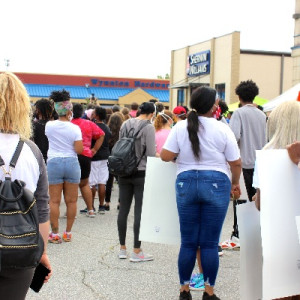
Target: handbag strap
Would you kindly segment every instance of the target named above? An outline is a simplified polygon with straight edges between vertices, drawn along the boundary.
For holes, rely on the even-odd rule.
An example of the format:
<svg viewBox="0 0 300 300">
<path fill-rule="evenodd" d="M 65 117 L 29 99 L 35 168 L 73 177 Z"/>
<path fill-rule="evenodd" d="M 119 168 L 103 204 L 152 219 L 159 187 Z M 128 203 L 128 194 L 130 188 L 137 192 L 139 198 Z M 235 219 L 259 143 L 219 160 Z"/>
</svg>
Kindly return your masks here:
<svg viewBox="0 0 300 300">
<path fill-rule="evenodd" d="M 0 154 L 0 166 L 3 170 L 5 174 L 9 174 L 10 176 L 11 170 L 11 169 L 15 168 L 17 161 L 19 157 L 24 144 L 24 141 L 20 139 L 17 146 L 12 158 L 9 165 L 10 169 L 8 172 L 6 171 L 4 167 L 5 163 Z"/>
</svg>

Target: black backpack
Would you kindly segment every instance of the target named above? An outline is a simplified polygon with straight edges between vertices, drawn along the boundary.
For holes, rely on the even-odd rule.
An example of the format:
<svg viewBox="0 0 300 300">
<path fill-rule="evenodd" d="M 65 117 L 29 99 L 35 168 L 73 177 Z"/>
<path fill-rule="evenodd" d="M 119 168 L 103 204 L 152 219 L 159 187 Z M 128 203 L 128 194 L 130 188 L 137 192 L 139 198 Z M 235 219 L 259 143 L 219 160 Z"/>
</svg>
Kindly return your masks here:
<svg viewBox="0 0 300 300">
<path fill-rule="evenodd" d="M 146 123 L 135 133 L 135 128 L 131 128 L 125 136 L 118 140 L 112 149 L 111 154 L 108 158 L 108 168 L 110 173 L 116 176 L 124 177 L 132 175 L 136 173 L 138 169 L 137 168 L 141 160 L 145 153 L 146 149 L 145 148 L 143 154 L 139 160 L 137 160 L 135 148 L 135 144 L 136 138 L 138 134 L 145 126 L 150 123 Z"/>
<path fill-rule="evenodd" d="M 5 181 L 0 180 L 0 257 L 1 261 L 0 268 L 18 268 L 16 269 L 28 268 L 37 266 L 41 258 L 44 248 L 44 242 L 39 230 L 38 212 L 35 198 L 32 192 L 25 188 L 25 182 L 18 180 L 11 181 L 11 171 L 15 167 L 24 143 L 24 141 L 20 140 L 10 163 L 8 173 L 4 168 L 5 163 L 0 155 L 0 166 L 5 173 Z"/>
</svg>

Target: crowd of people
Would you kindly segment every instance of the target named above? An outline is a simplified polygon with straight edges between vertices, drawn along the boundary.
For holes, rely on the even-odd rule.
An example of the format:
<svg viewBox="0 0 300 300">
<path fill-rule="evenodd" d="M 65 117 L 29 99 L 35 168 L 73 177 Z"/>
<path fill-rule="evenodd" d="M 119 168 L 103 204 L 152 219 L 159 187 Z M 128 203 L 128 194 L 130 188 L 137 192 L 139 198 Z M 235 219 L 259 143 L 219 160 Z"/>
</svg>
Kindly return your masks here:
<svg viewBox="0 0 300 300">
<path fill-rule="evenodd" d="M 28 177 L 18 170 L 12 177 L 24 180 L 37 198 L 40 220 L 40 228 L 45 246 L 41 261 L 50 271 L 45 281 L 51 277 L 51 266 L 47 254 L 47 243 L 59 244 L 73 241 L 72 229 L 77 213 L 77 198 L 80 191 L 86 207 L 79 212 L 93 219 L 97 213 L 102 214 L 109 210 L 113 183 L 117 181 L 119 188 L 119 210 L 117 224 L 120 247 L 118 257 L 133 262 L 152 261 L 154 256 L 143 251 L 139 236 L 145 177 L 148 157 L 157 157 L 168 162 L 173 162 L 177 165 L 176 198 L 181 234 L 181 241 L 178 263 L 180 290 L 179 300 L 192 299 L 191 290 L 204 290 L 203 299 L 219 299 L 214 292 L 222 249 L 239 248 L 239 234 L 236 219 L 230 239 L 222 243 L 219 238 L 231 198 L 238 199 L 241 193 L 239 175 L 243 174 L 249 200 L 255 200 L 259 209 L 260 194 L 255 167 L 255 151 L 262 149 L 278 149 L 288 147 L 291 158 L 298 165 L 300 157 L 299 144 L 291 144 L 299 139 L 299 128 L 290 130 L 299 119 L 300 103 L 292 102 L 286 106 L 281 105 L 271 113 L 268 122 L 266 116 L 253 102 L 260 89 L 250 80 L 241 82 L 235 89 L 241 106 L 228 119 L 228 108 L 225 102 L 218 99 L 215 89 L 204 86 L 194 90 L 188 107 L 178 106 L 171 110 L 166 109 L 163 104 L 154 99 L 139 105 L 133 102 L 130 108 L 116 106 L 105 108 L 95 104 L 87 106 L 72 103 L 67 90 L 53 91 L 48 99 L 40 99 L 31 108 L 28 95 L 22 82 L 11 72 L 0 73 L 0 137 L 3 141 L 0 151 L 7 164 L 19 139 L 25 139 L 27 147 L 20 157 L 20 164 L 29 170 Z M 126 137 L 132 129 L 136 133 L 135 151 L 137 159 L 137 172 L 129 176 L 116 178 L 108 169 L 108 159 L 116 142 L 122 137 Z M 26 270 L 0 270 L 0 294 L 17 299 L 26 295 L 34 269 Z M 128 253 L 126 243 L 127 221 L 134 198 L 133 251 Z M 66 205 L 66 227 L 60 235 L 59 220 L 62 194 Z M 18 284 L 18 288 L 10 289 L 4 287 L 12 278 L 16 278 L 12 284 Z M 199 272 L 193 275 L 197 257 Z M 27 164 L 29 158 L 32 165 Z"/>
</svg>

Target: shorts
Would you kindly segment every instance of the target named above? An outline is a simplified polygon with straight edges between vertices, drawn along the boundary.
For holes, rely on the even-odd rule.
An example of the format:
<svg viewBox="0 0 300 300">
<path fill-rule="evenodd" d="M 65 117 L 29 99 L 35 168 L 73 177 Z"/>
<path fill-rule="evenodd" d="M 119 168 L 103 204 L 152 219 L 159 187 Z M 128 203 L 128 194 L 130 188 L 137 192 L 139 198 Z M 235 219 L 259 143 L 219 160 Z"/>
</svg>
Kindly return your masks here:
<svg viewBox="0 0 300 300">
<path fill-rule="evenodd" d="M 91 170 L 89 180 L 90 187 L 98 184 L 106 184 L 107 181 L 109 176 L 108 167 L 108 160 L 101 160 L 97 161 L 92 161 L 91 164 Z"/>
<path fill-rule="evenodd" d="M 57 157 L 49 159 L 48 159 L 47 163 L 48 181 L 50 185 L 59 184 L 66 182 L 72 183 L 79 184 L 81 172 L 79 163 L 77 157 Z"/>
<path fill-rule="evenodd" d="M 91 158 L 88 157 L 83 155 L 78 155 L 78 158 L 81 170 L 81 178 L 79 179 L 85 179 L 89 178 L 90 173 L 91 169 Z"/>
</svg>

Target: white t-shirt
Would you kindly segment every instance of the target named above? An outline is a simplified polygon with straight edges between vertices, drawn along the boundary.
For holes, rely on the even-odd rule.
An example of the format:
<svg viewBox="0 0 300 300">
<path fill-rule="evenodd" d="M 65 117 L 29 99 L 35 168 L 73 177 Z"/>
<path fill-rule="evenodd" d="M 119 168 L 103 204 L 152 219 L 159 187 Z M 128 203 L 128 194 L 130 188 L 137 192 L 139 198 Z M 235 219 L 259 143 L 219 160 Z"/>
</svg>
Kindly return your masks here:
<svg viewBox="0 0 300 300">
<path fill-rule="evenodd" d="M 231 177 L 227 161 L 234 161 L 240 159 L 240 152 L 234 135 L 229 126 L 212 118 L 203 117 L 199 117 L 200 123 L 200 129 L 198 132 L 198 136 L 200 143 L 200 159 L 198 162 L 193 153 L 187 129 L 187 120 L 182 121 L 177 123 L 172 129 L 163 147 L 163 148 L 179 155 L 176 160 L 177 168 L 177 175 L 182 172 L 190 170 L 213 170 L 223 172 L 230 178 Z"/>
<path fill-rule="evenodd" d="M 82 140 L 82 134 L 79 126 L 66 121 L 54 120 L 56 121 L 51 121 L 47 122 L 45 129 L 45 133 L 48 138 L 49 144 L 48 156 L 48 160 L 55 157 L 77 157 L 77 153 L 75 151 L 74 146 L 74 142 L 77 141 Z"/>
<path fill-rule="evenodd" d="M 33 192 L 37 201 L 37 205 L 39 218 L 39 223 L 43 223 L 49 220 L 49 208 L 48 204 L 49 200 L 48 189 L 48 182 L 46 169 L 43 157 L 38 147 L 31 141 L 25 140 L 23 147 L 17 162 L 16 167 L 12 169 L 11 176 L 12 182 L 16 179 L 24 181 L 26 184 L 26 188 Z M 5 170 L 9 172 L 9 164 L 18 144 L 20 138 L 18 134 L 8 134 L 0 133 L 0 154 L 5 164 Z M 5 177 L 4 172 L 0 168 L 0 180 L 3 181 Z"/>
<path fill-rule="evenodd" d="M 40 173 L 39 170 L 39 166 L 37 160 L 30 149 L 27 144 L 24 144 L 19 158 L 17 162 L 16 168 L 12 172 L 12 180 L 18 179 L 26 182 L 26 186 L 31 192 L 35 192 Z M 0 153 L 5 163 L 5 168 L 8 172 L 9 168 L 9 164 L 19 141 L 19 134 L 8 134 L 0 133 Z M 0 169 L 0 180 L 4 180 L 4 173 Z M 30 174 L 30 176 L 27 175 Z"/>
</svg>

